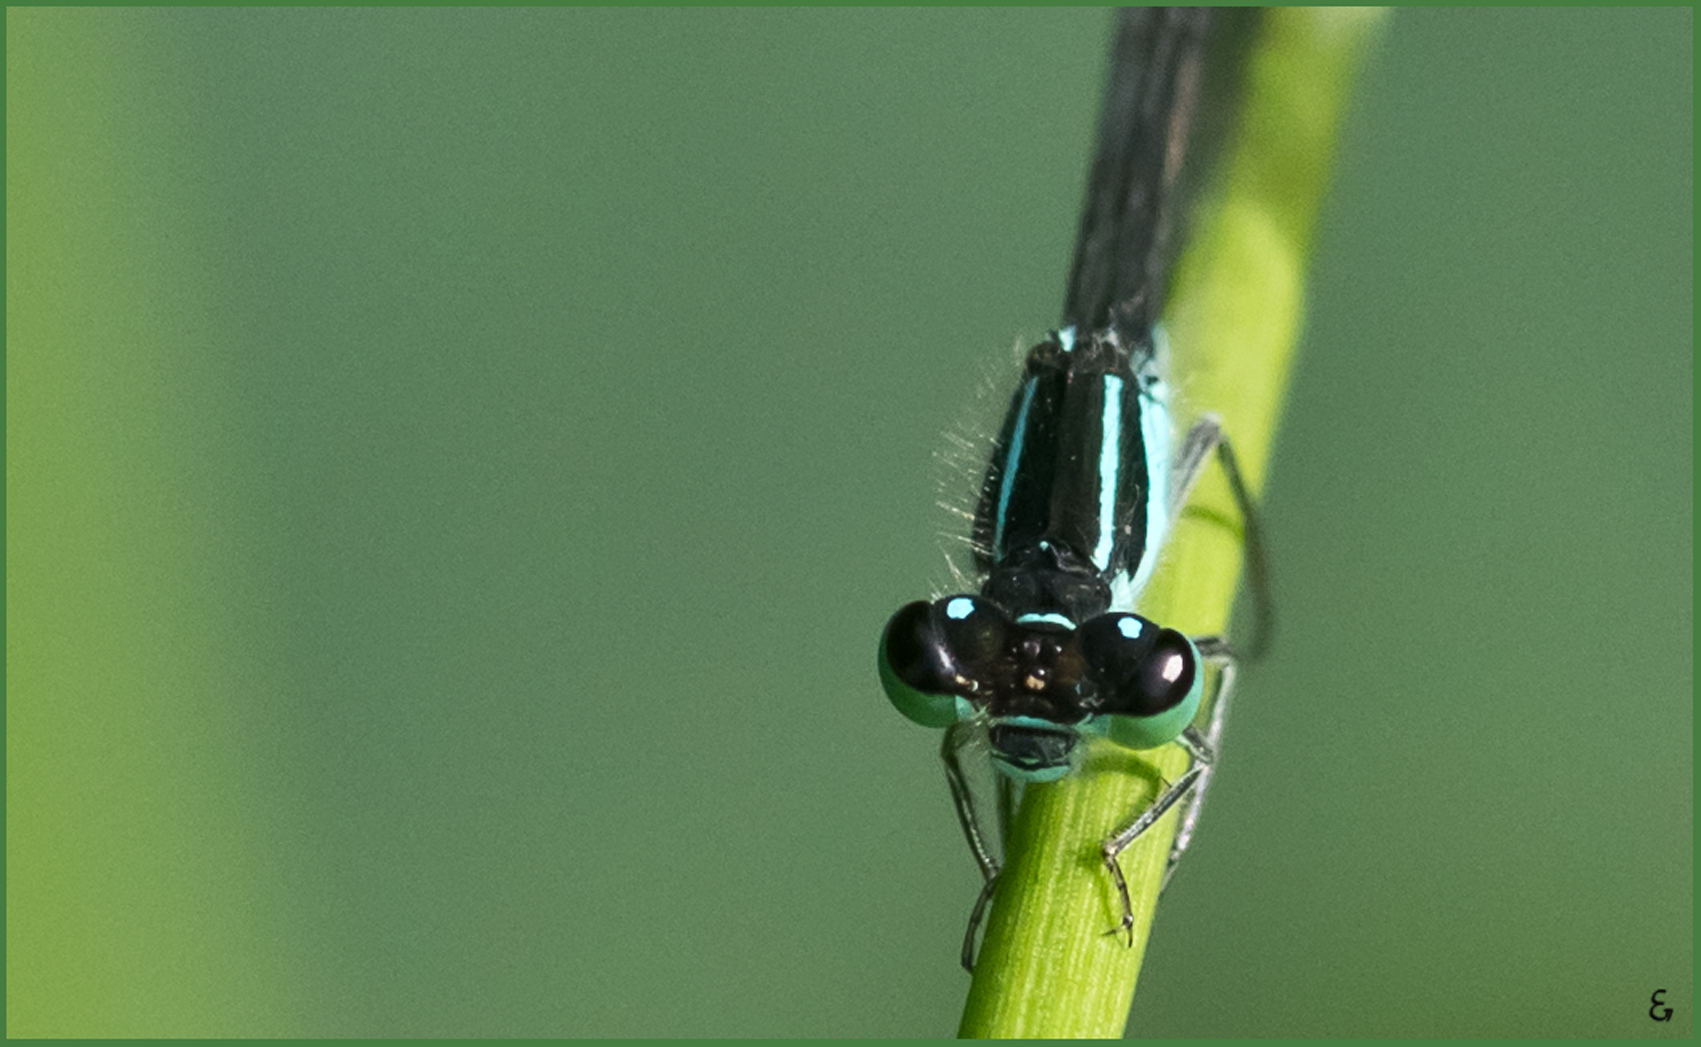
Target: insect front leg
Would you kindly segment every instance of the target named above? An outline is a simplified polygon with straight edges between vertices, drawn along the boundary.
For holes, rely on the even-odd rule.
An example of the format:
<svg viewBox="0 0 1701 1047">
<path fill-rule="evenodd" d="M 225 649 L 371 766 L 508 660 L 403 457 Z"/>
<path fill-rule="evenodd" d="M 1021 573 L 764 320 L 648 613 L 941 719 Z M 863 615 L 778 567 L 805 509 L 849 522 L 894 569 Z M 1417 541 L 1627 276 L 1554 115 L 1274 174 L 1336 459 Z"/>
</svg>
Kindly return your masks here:
<svg viewBox="0 0 1701 1047">
<path fill-rule="evenodd" d="M 965 970 L 973 971 L 975 937 L 995 888 L 1002 867 L 988 845 L 975 808 L 974 797 L 962 768 L 961 752 L 971 742 L 976 727 L 971 722 L 958 720 L 946 728 L 941 753 L 955 809 L 967 843 L 983 877 L 983 886 L 973 907 L 965 935 L 960 958 Z M 1001 793 L 1000 802 L 1001 818 L 1005 817 L 1005 794 Z"/>
<path fill-rule="evenodd" d="M 1181 823 L 1173 840 L 1162 886 L 1167 886 L 1182 855 L 1190 844 L 1214 770 L 1214 762 L 1220 753 L 1221 737 L 1235 678 L 1236 660 L 1227 642 L 1220 637 L 1194 637 L 1194 643 L 1206 661 L 1216 666 L 1217 674 L 1208 720 L 1201 739 L 1203 750 L 1211 754 L 1182 808 Z"/>
<path fill-rule="evenodd" d="M 1117 930 L 1128 935 L 1132 946 L 1133 909 L 1126 880 L 1120 865 L 1120 854 L 1178 804 L 1182 820 L 1173 839 L 1165 870 L 1165 887 L 1192 838 L 1216 758 L 1233 683 L 1235 659 L 1226 641 L 1210 635 L 1192 640 L 1204 661 L 1217 667 L 1209 717 L 1204 731 L 1189 726 L 1175 741 L 1191 755 L 1188 769 L 1125 827 L 1102 844 L 1103 859 L 1117 888 L 1123 912 Z"/>
<path fill-rule="evenodd" d="M 1189 727 L 1175 740 L 1193 757 L 1188 770 L 1166 789 L 1127 826 L 1105 841 L 1102 847 L 1103 860 L 1116 885 L 1122 908 L 1122 916 L 1118 926 L 1111 933 L 1122 932 L 1128 936 L 1129 946 L 1133 945 L 1132 932 L 1134 919 L 1129 889 L 1119 861 L 1120 855 L 1137 839 L 1153 826 L 1173 807 L 1190 793 L 1204 776 L 1214 757 L 1210 747 L 1196 729 Z M 1170 861 L 1172 867 L 1177 856 L 1172 850 Z"/>
</svg>

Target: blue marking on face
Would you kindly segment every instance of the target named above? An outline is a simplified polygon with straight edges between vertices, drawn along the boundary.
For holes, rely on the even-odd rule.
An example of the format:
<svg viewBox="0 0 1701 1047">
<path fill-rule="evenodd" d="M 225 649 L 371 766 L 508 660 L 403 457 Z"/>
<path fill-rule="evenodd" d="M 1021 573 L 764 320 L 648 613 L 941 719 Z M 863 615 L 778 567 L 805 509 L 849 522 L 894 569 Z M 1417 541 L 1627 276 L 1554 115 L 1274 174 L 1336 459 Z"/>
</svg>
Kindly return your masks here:
<svg viewBox="0 0 1701 1047">
<path fill-rule="evenodd" d="M 1100 536 L 1092 557 L 1092 563 L 1101 571 L 1108 570 L 1116 536 L 1116 505 L 1120 464 L 1123 380 L 1117 375 L 1106 375 L 1104 379 L 1104 413 L 1102 423 L 1099 469 L 1100 521 Z"/>
<path fill-rule="evenodd" d="M 1022 715 L 996 717 L 992 722 L 1000 725 L 1054 731 L 1058 729 L 1059 725 L 1053 721 L 1038 717 Z"/>
<path fill-rule="evenodd" d="M 1140 619 L 1131 617 L 1118 620 L 1118 630 L 1123 636 L 1131 640 L 1138 639 L 1145 629 Z"/>
<path fill-rule="evenodd" d="M 1066 353 L 1072 353 L 1076 336 L 1075 327 L 1071 326 L 1062 329 L 1056 332 L 1057 338 L 1062 350 Z"/>
<path fill-rule="evenodd" d="M 968 597 L 956 597 L 947 602 L 945 610 L 946 615 L 953 620 L 962 620 L 968 618 L 974 611 L 974 601 Z"/>
<path fill-rule="evenodd" d="M 1016 624 L 1050 623 L 1063 626 L 1071 630 L 1076 629 L 1076 623 L 1062 614 L 1052 613 L 1032 613 L 1022 615 L 1016 618 Z"/>
<path fill-rule="evenodd" d="M 1026 784 L 1038 784 L 1060 780 L 1072 770 L 1072 766 L 1068 763 L 1036 769 L 1023 768 L 1010 763 L 993 753 L 993 760 L 995 768 L 1012 780 Z"/>
</svg>

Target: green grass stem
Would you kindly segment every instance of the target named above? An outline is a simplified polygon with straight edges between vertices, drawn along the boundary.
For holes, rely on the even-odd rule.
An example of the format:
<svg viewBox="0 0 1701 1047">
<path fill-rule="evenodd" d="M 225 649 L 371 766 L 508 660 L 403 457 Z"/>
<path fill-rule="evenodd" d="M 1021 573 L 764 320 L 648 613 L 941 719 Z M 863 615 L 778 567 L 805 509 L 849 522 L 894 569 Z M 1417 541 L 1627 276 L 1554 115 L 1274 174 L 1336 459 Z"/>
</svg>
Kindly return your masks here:
<svg viewBox="0 0 1701 1047">
<path fill-rule="evenodd" d="M 1171 350 L 1170 371 L 1184 428 L 1192 405 L 1220 414 L 1254 498 L 1262 487 L 1303 309 L 1304 269 L 1345 106 L 1357 68 L 1387 16 L 1384 9 L 1291 9 L 1270 10 L 1252 51 L 1241 123 L 1194 218 L 1193 234 L 1179 261 L 1165 315 Z M 1177 745 L 1136 755 L 1103 742 L 1092 747 L 1081 771 L 1053 784 L 1030 786 L 1016 823 L 960 1028 L 964 1037 L 1105 1037 L 1123 1034 L 1177 818 L 1168 816 L 1122 856 L 1135 914 L 1134 944 L 1108 932 L 1120 920 L 1120 903 L 1100 856 L 1100 844 L 1187 767 Z M 1242 566 L 1241 519 L 1220 469 L 1208 469 L 1171 540 L 1162 566 L 1141 602 L 1142 614 L 1192 634 L 1220 633 L 1226 628 Z"/>
</svg>

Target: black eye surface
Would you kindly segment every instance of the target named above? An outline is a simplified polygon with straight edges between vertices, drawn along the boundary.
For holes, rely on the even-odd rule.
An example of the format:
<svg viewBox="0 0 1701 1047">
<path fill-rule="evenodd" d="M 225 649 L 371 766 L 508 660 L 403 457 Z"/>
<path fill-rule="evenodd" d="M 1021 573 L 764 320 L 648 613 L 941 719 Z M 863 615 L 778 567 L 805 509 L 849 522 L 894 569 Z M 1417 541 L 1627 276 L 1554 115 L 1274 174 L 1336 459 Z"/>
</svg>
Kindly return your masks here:
<svg viewBox="0 0 1701 1047">
<path fill-rule="evenodd" d="M 931 606 L 932 621 L 953 661 L 953 667 L 959 676 L 974 678 L 1000 657 L 1005 645 L 1008 620 L 1002 611 L 988 601 L 968 595 L 957 595 L 937 601 Z"/>
<path fill-rule="evenodd" d="M 882 653 L 887 666 L 898 679 L 911 688 L 930 693 L 944 693 L 947 689 L 949 660 L 931 623 L 931 605 L 923 600 L 904 605 L 889 621 L 882 640 Z"/>
<path fill-rule="evenodd" d="M 882 646 L 891 671 L 910 688 L 933 694 L 966 693 L 968 680 L 975 678 L 975 669 L 997 657 L 1003 645 L 1006 618 L 989 602 L 961 594 L 931 603 L 916 601 L 900 609 L 888 623 Z"/>
<path fill-rule="evenodd" d="M 1009 624 L 1003 613 L 990 603 L 970 596 L 955 596 L 931 603 L 917 601 L 902 607 L 889 621 L 882 635 L 878 658 L 880 677 L 889 699 L 906 717 L 927 727 L 946 727 L 957 719 L 959 699 L 984 700 L 982 680 L 988 668 L 997 664 Z"/>
<path fill-rule="evenodd" d="M 1078 634 L 1083 656 L 1098 687 L 1102 713 L 1139 717 L 1155 716 L 1179 707 L 1192 696 L 1199 668 L 1192 644 L 1182 635 L 1135 614 L 1115 613 L 1097 617 L 1080 626 Z"/>
</svg>

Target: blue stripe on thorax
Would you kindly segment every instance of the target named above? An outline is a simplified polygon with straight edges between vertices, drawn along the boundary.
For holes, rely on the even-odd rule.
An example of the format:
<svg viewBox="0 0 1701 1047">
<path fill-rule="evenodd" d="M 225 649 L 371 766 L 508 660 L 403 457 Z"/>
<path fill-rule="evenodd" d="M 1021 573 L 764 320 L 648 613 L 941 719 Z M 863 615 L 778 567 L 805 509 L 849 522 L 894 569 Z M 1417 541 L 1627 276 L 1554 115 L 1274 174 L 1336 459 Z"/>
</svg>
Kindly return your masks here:
<svg viewBox="0 0 1701 1047">
<path fill-rule="evenodd" d="M 1112 591 L 1112 610 L 1132 611 L 1139 596 L 1151 578 L 1162 550 L 1170 523 L 1169 486 L 1173 437 L 1173 431 L 1163 383 L 1154 377 L 1146 377 L 1138 396 L 1139 422 L 1146 461 L 1148 488 L 1146 495 L 1147 520 L 1144 546 L 1131 574 L 1120 574 L 1109 579 Z"/>
<path fill-rule="evenodd" d="M 1002 557 L 1005 552 L 1005 527 L 1008 519 L 1010 502 L 1024 445 L 1029 415 L 1037 385 L 1037 379 L 1030 376 L 1024 381 L 1022 399 L 1012 437 L 1003 465 L 993 541 L 994 557 Z"/>
<path fill-rule="evenodd" d="M 1099 539 L 1090 559 L 1100 571 L 1108 571 L 1116 540 L 1116 510 L 1119 484 L 1122 419 L 1123 380 L 1115 375 L 1105 375 L 1104 380 L 1104 400 L 1098 473 L 1099 489 Z"/>
</svg>

